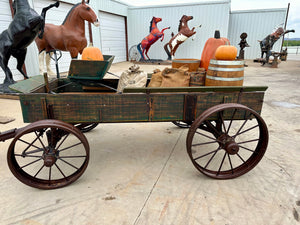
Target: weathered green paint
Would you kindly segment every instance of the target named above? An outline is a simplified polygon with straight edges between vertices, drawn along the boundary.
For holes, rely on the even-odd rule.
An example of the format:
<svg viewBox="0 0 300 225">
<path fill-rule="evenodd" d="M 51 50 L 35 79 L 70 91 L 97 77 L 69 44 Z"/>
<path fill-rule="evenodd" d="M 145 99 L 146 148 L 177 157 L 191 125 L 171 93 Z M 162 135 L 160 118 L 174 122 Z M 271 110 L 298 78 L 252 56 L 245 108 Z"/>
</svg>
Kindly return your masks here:
<svg viewBox="0 0 300 225">
<path fill-rule="evenodd" d="M 70 66 L 69 71 L 68 78 L 72 79 L 87 80 L 102 80 L 104 76 L 109 69 L 111 65 L 114 58 L 114 56 L 106 55 L 104 55 L 104 59 L 103 61 L 95 60 L 72 60 Z"/>
<path fill-rule="evenodd" d="M 9 86 L 12 90 L 22 93 L 30 93 L 35 92 L 39 92 L 41 91 L 36 91 L 42 89 L 45 93 L 45 87 L 44 89 L 45 84 L 44 77 L 41 75 L 36 75 L 38 76 L 33 76 L 28 79 L 20 81 L 16 83 Z M 49 80 L 49 82 L 53 82 L 55 78 L 53 78 Z"/>
<path fill-rule="evenodd" d="M 266 86 L 214 86 L 202 86 L 198 87 L 164 87 L 140 88 L 125 88 L 123 92 L 124 93 L 155 93 L 182 92 L 237 92 L 244 91 L 242 92 L 261 91 L 266 91 L 268 87 Z"/>
<path fill-rule="evenodd" d="M 28 94 L 20 96 L 21 103 L 23 114 L 24 122 L 33 122 L 37 120 L 46 119 L 47 112 L 46 107 L 42 107 L 42 101 L 46 102 L 47 106 L 52 105 L 54 118 L 70 123 L 87 122 L 135 122 L 158 121 L 175 121 L 184 120 L 184 108 L 185 96 L 190 93 L 160 93 L 144 94 L 140 93 L 122 94 L 80 93 L 76 94 L 66 94 Z M 260 113 L 263 101 L 264 92 L 242 92 L 242 95 L 238 92 L 193 92 L 197 99 L 196 104 L 196 110 L 195 115 L 199 116 L 202 112 L 211 107 L 223 103 L 240 103 L 249 107 Z"/>
</svg>

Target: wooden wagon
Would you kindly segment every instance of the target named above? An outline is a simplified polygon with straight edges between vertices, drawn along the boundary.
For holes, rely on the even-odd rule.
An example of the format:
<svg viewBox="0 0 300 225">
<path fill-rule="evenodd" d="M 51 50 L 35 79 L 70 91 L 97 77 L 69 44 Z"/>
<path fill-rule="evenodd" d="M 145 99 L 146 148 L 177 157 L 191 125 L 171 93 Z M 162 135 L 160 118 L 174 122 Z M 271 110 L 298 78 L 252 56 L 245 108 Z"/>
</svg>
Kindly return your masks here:
<svg viewBox="0 0 300 225">
<path fill-rule="evenodd" d="M 100 123 L 149 122 L 172 122 L 180 127 L 185 127 L 189 129 L 186 141 L 186 148 L 189 156 L 195 168 L 207 176 L 218 179 L 228 179 L 237 177 L 244 174 L 254 168 L 264 155 L 268 144 L 268 132 L 266 124 L 260 115 L 262 109 L 264 94 L 267 87 L 204 87 L 170 88 L 126 88 L 121 95 L 112 90 L 117 87 L 118 79 L 103 79 L 100 86 L 83 80 L 79 81 L 70 76 L 67 78 L 60 78 L 49 83 L 50 91 L 43 87 L 33 93 L 21 94 L 20 99 L 24 122 L 30 124 L 24 127 L 0 133 L 0 141 L 13 139 L 9 147 L 7 157 L 9 167 L 14 176 L 24 183 L 30 186 L 43 189 L 50 189 L 63 187 L 77 180 L 83 173 L 87 167 L 89 160 L 89 145 L 84 133 L 94 128 Z"/>
</svg>

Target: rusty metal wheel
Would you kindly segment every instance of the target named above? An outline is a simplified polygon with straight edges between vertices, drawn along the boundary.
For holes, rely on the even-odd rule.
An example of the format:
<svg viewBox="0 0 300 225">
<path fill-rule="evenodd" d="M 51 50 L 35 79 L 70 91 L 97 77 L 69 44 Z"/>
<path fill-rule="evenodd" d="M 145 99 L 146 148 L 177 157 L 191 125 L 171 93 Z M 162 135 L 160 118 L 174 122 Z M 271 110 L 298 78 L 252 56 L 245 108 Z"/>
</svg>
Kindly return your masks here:
<svg viewBox="0 0 300 225">
<path fill-rule="evenodd" d="M 15 177 L 25 184 L 35 188 L 46 189 L 53 189 L 63 187 L 70 184 L 79 178 L 83 173 L 87 167 L 89 159 L 89 145 L 87 140 L 80 130 L 70 124 L 56 120 L 42 120 L 33 123 L 21 129 L 10 144 L 7 156 L 8 166 Z"/>
<path fill-rule="evenodd" d="M 221 104 L 208 109 L 202 113 L 194 122 L 190 128 L 187 137 L 187 152 L 195 167 L 202 173 L 210 177 L 218 179 L 228 179 L 237 177 L 246 173 L 255 167 L 259 162 L 265 153 L 268 143 L 268 130 L 266 124 L 258 113 L 248 107 L 238 104 Z"/>
<path fill-rule="evenodd" d="M 79 124 L 74 124 L 74 126 L 78 128 L 81 132 L 85 133 L 90 131 L 98 126 L 99 123 L 81 123 Z"/>
</svg>

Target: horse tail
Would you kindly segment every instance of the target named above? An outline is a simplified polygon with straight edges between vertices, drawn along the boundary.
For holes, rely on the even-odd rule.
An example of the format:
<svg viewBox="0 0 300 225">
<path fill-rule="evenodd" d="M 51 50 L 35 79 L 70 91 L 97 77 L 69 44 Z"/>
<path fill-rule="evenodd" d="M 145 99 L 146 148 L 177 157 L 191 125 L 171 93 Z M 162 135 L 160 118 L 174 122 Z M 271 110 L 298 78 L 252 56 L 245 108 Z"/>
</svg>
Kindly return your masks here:
<svg viewBox="0 0 300 225">
<path fill-rule="evenodd" d="M 168 60 L 171 60 L 171 54 L 168 48 L 169 43 L 166 43 L 164 46 L 164 48 L 168 56 Z"/>
<path fill-rule="evenodd" d="M 140 54 L 142 59 L 145 59 L 142 52 L 141 44 L 140 42 L 137 46 L 137 48 Z"/>
<path fill-rule="evenodd" d="M 58 8 L 60 3 L 59 2 L 58 0 L 56 3 L 52 4 L 47 7 L 43 8 L 42 11 L 41 15 L 43 19 L 41 30 L 39 34 L 38 35 L 38 36 L 41 40 L 43 37 L 45 24 L 46 12 L 50 9 L 54 7 Z"/>
</svg>

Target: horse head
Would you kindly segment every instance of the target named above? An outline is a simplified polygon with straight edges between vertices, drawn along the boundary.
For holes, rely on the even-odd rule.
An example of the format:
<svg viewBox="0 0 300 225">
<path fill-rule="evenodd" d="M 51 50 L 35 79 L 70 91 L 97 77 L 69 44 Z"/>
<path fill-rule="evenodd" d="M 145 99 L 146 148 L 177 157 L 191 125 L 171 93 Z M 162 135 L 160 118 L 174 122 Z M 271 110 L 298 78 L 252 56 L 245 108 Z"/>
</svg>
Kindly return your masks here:
<svg viewBox="0 0 300 225">
<path fill-rule="evenodd" d="M 188 21 L 193 19 L 193 16 L 189 16 L 183 15 L 180 20 L 179 22 L 178 33 L 183 26 L 187 26 L 187 23 Z"/>
<path fill-rule="evenodd" d="M 86 4 L 85 0 L 82 0 L 82 3 L 78 6 L 79 12 L 79 14 L 82 19 L 87 21 L 93 24 L 97 27 L 100 25 L 99 20 L 95 12 L 87 3 L 89 3 L 89 0 Z"/>
</svg>

